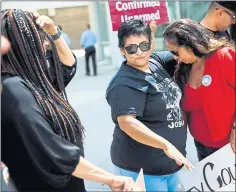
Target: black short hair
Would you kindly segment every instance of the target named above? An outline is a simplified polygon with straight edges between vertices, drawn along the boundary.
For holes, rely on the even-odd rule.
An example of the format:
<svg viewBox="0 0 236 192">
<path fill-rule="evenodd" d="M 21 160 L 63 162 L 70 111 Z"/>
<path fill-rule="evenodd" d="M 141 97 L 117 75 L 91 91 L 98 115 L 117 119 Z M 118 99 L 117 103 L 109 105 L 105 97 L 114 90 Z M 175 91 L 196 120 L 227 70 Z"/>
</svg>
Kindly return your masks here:
<svg viewBox="0 0 236 192">
<path fill-rule="evenodd" d="M 148 37 L 149 42 L 151 42 L 152 38 L 151 31 L 149 24 L 148 24 L 144 21 L 140 19 L 130 19 L 132 20 L 127 20 L 123 22 L 120 26 L 118 30 L 118 47 L 123 48 L 125 43 L 125 41 L 129 36 L 133 35 L 137 36 L 144 35 Z"/>
<path fill-rule="evenodd" d="M 223 7 L 224 7 L 234 12 L 236 12 L 236 2 L 234 1 L 215 1 L 215 3 L 217 3 Z"/>
<path fill-rule="evenodd" d="M 58 25 L 58 27 L 62 32 L 62 29 L 61 25 Z"/>
</svg>

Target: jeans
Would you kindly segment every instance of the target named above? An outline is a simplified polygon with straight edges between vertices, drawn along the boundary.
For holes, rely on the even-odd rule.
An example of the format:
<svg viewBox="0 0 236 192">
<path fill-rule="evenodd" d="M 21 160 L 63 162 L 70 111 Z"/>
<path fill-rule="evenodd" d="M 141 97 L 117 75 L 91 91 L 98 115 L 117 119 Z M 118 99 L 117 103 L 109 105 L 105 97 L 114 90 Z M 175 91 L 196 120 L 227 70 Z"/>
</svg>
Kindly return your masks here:
<svg viewBox="0 0 236 192">
<path fill-rule="evenodd" d="M 149 191 L 162 192 L 167 192 L 177 191 L 177 189 L 181 186 L 180 182 L 178 178 L 178 174 L 176 173 L 174 173 L 174 174 L 158 176 L 154 175 L 148 175 L 144 174 L 144 177 L 146 189 L 147 192 Z M 135 182 L 137 178 L 139 173 L 126 170 L 115 166 L 115 171 L 116 175 L 127 176 L 133 178 L 133 179 Z"/>
<path fill-rule="evenodd" d="M 202 144 L 195 140 L 194 141 L 197 151 L 197 153 L 199 161 L 200 161 L 212 154 L 218 150 L 220 149 L 218 148 L 216 148 L 208 147 Z"/>
</svg>

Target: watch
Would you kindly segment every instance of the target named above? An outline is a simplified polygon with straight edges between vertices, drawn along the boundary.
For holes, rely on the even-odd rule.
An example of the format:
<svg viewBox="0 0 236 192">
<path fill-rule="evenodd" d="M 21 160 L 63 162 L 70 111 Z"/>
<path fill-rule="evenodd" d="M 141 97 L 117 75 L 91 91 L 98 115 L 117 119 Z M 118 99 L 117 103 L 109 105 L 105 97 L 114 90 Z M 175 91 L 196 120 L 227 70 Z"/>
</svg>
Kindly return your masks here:
<svg viewBox="0 0 236 192">
<path fill-rule="evenodd" d="M 61 34 L 61 29 L 60 31 L 59 27 L 57 27 L 57 33 L 53 35 L 51 35 L 51 37 L 53 40 L 54 41 L 60 38 Z"/>
</svg>

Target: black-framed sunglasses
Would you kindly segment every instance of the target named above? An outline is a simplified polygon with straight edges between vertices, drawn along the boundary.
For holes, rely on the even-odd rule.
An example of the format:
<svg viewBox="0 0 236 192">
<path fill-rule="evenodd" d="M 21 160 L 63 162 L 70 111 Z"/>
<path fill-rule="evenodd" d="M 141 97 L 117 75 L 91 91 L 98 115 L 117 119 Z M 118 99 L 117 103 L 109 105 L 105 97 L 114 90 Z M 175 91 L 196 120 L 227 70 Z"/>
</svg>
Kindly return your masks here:
<svg viewBox="0 0 236 192">
<path fill-rule="evenodd" d="M 171 52 L 173 55 L 178 56 L 179 56 L 178 49 L 177 50 L 173 51 L 175 50 L 168 51 Z"/>
<path fill-rule="evenodd" d="M 139 48 L 142 52 L 146 52 L 150 50 L 151 48 L 151 43 L 149 42 L 143 42 L 139 43 L 139 45 L 135 44 L 129 44 L 129 45 L 125 47 L 125 51 L 126 50 L 128 54 L 133 54 L 137 53 L 138 49 Z"/>
<path fill-rule="evenodd" d="M 228 14 L 228 15 L 232 17 L 231 18 L 235 24 L 236 20 L 236 15 L 234 13 L 230 13 L 230 12 L 222 8 L 224 12 Z M 219 8 L 216 8 L 217 11 Z"/>
</svg>

